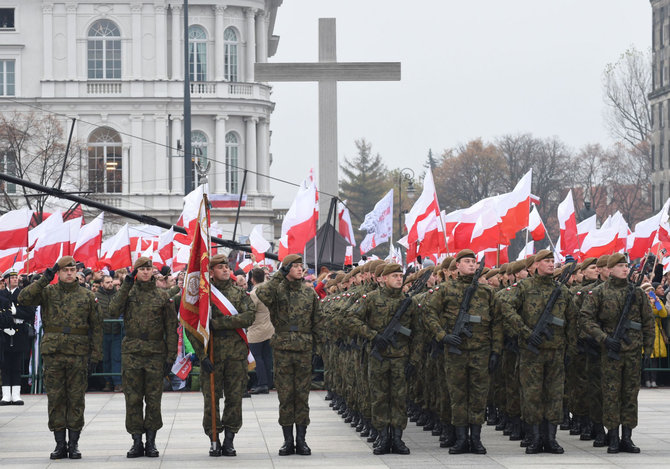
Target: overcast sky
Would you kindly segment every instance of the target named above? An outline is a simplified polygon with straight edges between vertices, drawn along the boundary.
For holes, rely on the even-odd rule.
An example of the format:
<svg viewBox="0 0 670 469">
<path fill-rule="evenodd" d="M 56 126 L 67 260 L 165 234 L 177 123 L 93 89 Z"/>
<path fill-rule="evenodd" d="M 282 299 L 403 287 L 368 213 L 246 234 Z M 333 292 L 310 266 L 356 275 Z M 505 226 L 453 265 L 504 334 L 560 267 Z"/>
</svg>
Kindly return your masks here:
<svg viewBox="0 0 670 469">
<path fill-rule="evenodd" d="M 644 50 L 651 46 L 651 7 L 649 1 L 631 0 L 482 0 L 474 1 L 452 0 L 285 0 L 277 14 L 274 34 L 280 36 L 277 54 L 269 62 L 310 62 L 318 60 L 318 17 L 337 18 L 337 56 L 339 61 L 399 61 L 403 65 L 401 82 L 343 82 L 338 85 L 338 148 L 340 163 L 356 154 L 355 139 L 366 138 L 381 156 L 389 169 L 409 167 L 420 173 L 430 147 L 435 154 L 479 136 L 490 141 L 503 134 L 528 132 L 538 137 L 557 136 L 575 150 L 585 144 L 598 142 L 606 146 L 613 142 L 603 123 L 602 73 L 607 63 L 613 62 L 631 45 Z M 299 183 L 312 167 L 318 167 L 318 104 L 317 83 L 275 83 L 271 99 L 277 104 L 271 120 L 273 165 L 270 174 Z M 296 192 L 296 188 L 273 180 L 274 208 L 288 208 Z"/>
</svg>

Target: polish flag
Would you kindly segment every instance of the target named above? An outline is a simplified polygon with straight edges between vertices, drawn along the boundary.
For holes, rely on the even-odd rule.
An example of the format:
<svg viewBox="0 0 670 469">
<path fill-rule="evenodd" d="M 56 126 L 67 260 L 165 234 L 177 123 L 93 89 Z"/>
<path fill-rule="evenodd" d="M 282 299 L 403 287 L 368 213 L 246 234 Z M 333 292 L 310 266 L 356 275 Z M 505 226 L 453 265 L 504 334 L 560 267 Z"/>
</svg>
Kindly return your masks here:
<svg viewBox="0 0 670 469">
<path fill-rule="evenodd" d="M 153 225 L 129 225 L 130 246 L 132 252 L 141 253 L 151 246 L 152 238 L 157 238 L 162 232 L 161 228 Z"/>
<path fill-rule="evenodd" d="M 494 248 L 488 248 L 478 252 L 477 255 L 477 261 L 480 262 L 483 256 L 485 259 L 485 266 L 491 268 L 504 264 L 509 262 L 508 250 L 508 246 L 500 246 L 500 251 L 498 255 L 498 247 Z"/>
<path fill-rule="evenodd" d="M 60 225 L 55 225 L 47 232 L 41 235 L 37 240 L 32 250 L 33 256 L 30 267 L 33 272 L 38 272 L 53 266 L 62 255 L 68 255 L 70 239 L 70 226 L 66 223 L 62 223 L 62 218 Z"/>
<path fill-rule="evenodd" d="M 29 227 L 32 215 L 31 211 L 27 209 L 9 211 L 0 217 L 0 249 L 6 250 L 11 248 L 26 247 L 29 245 Z"/>
<path fill-rule="evenodd" d="M 630 259 L 635 259 L 643 257 L 652 246 L 655 238 L 657 236 L 662 219 L 667 217 L 668 209 L 670 205 L 670 199 L 668 199 L 659 213 L 651 217 L 636 224 L 634 231 L 628 239 L 628 250 Z"/>
<path fill-rule="evenodd" d="M 345 247 L 345 254 L 344 261 L 343 265 L 345 266 L 349 265 L 349 266 L 353 265 L 353 246 L 350 245 Z M 392 244 L 389 249 L 393 249 Z"/>
<path fill-rule="evenodd" d="M 489 207 L 480 214 L 473 230 L 470 245 L 472 250 L 476 252 L 491 248 L 497 249 L 498 244 L 500 244 L 501 232 L 501 220 L 497 212 L 493 208 Z"/>
<path fill-rule="evenodd" d="M 158 243 L 152 255 L 152 263 L 159 268 L 165 265 L 172 267 L 173 265 L 173 248 L 174 244 L 173 242 L 175 233 L 172 227 L 159 236 Z"/>
<path fill-rule="evenodd" d="M 535 253 L 534 248 L 534 243 L 535 241 L 531 239 L 520 252 L 517 258 L 517 260 L 523 260 L 531 256 Z"/>
<path fill-rule="evenodd" d="M 69 227 L 69 244 L 67 247 L 67 254 L 64 249 L 63 255 L 72 255 L 76 246 L 77 240 L 78 240 L 83 221 L 83 217 L 76 217 L 78 218 L 69 219 L 63 223 Z"/>
<path fill-rule="evenodd" d="M 104 250 L 104 254 L 99 263 L 102 266 L 106 266 L 110 269 L 114 270 L 130 266 L 132 265 L 129 231 L 129 227 L 126 223 L 114 236 L 104 241 L 101 250 Z"/>
<path fill-rule="evenodd" d="M 447 248 L 439 211 L 437 213 L 433 212 L 428 217 L 424 219 L 425 225 L 425 233 L 422 241 L 418 242 L 418 255 L 423 257 L 436 256 L 447 252 Z"/>
<path fill-rule="evenodd" d="M 16 247 L 14 248 L 0 250 L 0 275 L 2 275 L 8 270 L 15 265 L 15 264 L 21 257 L 21 248 Z"/>
<path fill-rule="evenodd" d="M 250 259 L 244 259 L 243 261 L 238 264 L 238 268 L 242 270 L 246 273 L 247 273 L 253 269 L 254 264 L 252 260 Z"/>
<path fill-rule="evenodd" d="M 631 233 L 630 229 L 621 212 L 617 211 L 612 215 L 610 216 L 602 223 L 601 229 L 615 228 L 618 232 L 617 243 L 615 251 L 618 252 L 623 252 L 626 248 L 627 242 L 627 238 Z"/>
<path fill-rule="evenodd" d="M 99 254 L 102 242 L 102 231 L 104 219 L 104 212 L 101 212 L 96 218 L 89 223 L 81 227 L 72 254 L 76 261 L 83 262 L 85 266 L 95 267 L 99 258 Z"/>
<path fill-rule="evenodd" d="M 580 249 L 580 260 L 583 260 L 589 257 L 595 257 L 597 258 L 603 255 L 610 255 L 615 252 L 618 238 L 618 230 L 615 228 L 600 229 L 592 230 L 586 235 Z"/>
<path fill-rule="evenodd" d="M 597 217 L 594 213 L 594 215 L 588 218 L 577 224 L 577 230 L 578 244 L 580 248 L 584 240 L 588 233 L 593 231 L 597 229 Z"/>
<path fill-rule="evenodd" d="M 265 253 L 269 251 L 272 245 L 264 238 L 263 233 L 263 225 L 255 225 L 251 231 L 249 236 L 249 240 L 252 251 L 255 257 L 256 262 L 259 262 L 265 259 Z"/>
<path fill-rule="evenodd" d="M 440 254 L 446 252 L 446 242 L 432 173 L 429 169 L 426 174 L 423 183 L 423 190 L 421 195 L 415 203 L 409 213 L 405 214 L 405 224 L 408 234 L 408 242 L 410 245 L 418 243 L 425 245 L 420 249 L 427 254 Z"/>
<path fill-rule="evenodd" d="M 505 194 L 499 198 L 500 202 L 499 213 L 501 220 L 501 232 L 506 239 L 513 239 L 517 232 L 525 228 L 529 225 L 529 214 L 531 193 L 532 175 L 532 168 L 524 175 L 514 188 L 512 192 Z"/>
<path fill-rule="evenodd" d="M 559 204 L 557 212 L 562 243 L 562 254 L 565 256 L 569 254 L 572 254 L 579 249 L 576 218 L 573 199 L 571 190 L 570 189 L 564 200 Z"/>
<path fill-rule="evenodd" d="M 445 216 L 445 230 L 451 234 L 449 240 L 449 252 L 457 252 L 463 249 L 469 249 L 475 226 L 481 214 L 495 208 L 495 202 L 492 197 L 480 201 L 465 209 L 461 209 L 450 213 Z"/>
<path fill-rule="evenodd" d="M 286 214 L 282 223 L 282 229 L 281 233 L 282 237 L 286 236 L 286 244 L 284 245 L 287 254 L 302 253 L 308 240 L 312 239 L 316 234 L 318 218 L 318 199 L 316 187 L 313 181 L 303 181 L 291 206 Z"/>
<path fill-rule="evenodd" d="M 242 195 L 241 204 L 240 201 L 240 196 L 237 194 L 227 194 L 210 194 L 209 199 L 212 209 L 223 208 L 237 208 L 238 206 L 242 207 L 246 206 L 247 197 L 246 193 Z"/>
<path fill-rule="evenodd" d="M 535 205 L 534 205 L 531 212 L 530 211 L 528 226 L 528 231 L 531 236 L 532 240 L 536 241 L 540 241 L 545 238 L 546 234 L 546 230 L 544 225 L 539 214 Z"/>
<path fill-rule="evenodd" d="M 32 249 L 35 245 L 37 241 L 40 237 L 62 225 L 63 223 L 62 213 L 60 211 L 56 211 L 38 225 L 32 229 L 28 233 L 28 246 Z"/>
<path fill-rule="evenodd" d="M 345 203 L 338 201 L 337 205 L 338 209 L 338 233 L 342 236 L 348 241 L 350 245 L 355 246 L 356 244 L 354 235 L 353 226 L 351 220 L 349 211 L 345 204 Z"/>
<path fill-rule="evenodd" d="M 176 233 L 174 238 L 178 243 L 189 245 L 191 244 L 192 238 L 197 226 L 198 214 L 199 207 L 204 195 L 209 195 L 209 188 L 207 183 L 199 186 L 193 191 L 188 194 L 183 198 L 184 202 L 184 206 L 181 214 L 177 222 L 177 226 L 185 227 L 187 234 L 180 233 Z"/>
</svg>

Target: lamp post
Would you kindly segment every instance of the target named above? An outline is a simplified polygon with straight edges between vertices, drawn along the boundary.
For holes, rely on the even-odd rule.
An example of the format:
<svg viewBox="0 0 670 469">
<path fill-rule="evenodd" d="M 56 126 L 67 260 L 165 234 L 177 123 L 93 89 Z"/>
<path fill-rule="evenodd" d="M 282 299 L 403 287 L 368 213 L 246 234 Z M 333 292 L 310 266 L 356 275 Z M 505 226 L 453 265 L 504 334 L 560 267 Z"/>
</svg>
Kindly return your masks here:
<svg viewBox="0 0 670 469">
<path fill-rule="evenodd" d="M 409 168 L 404 168 L 399 170 L 398 175 L 398 238 L 402 237 L 402 186 L 403 181 L 407 182 L 407 192 L 408 198 L 413 199 L 415 194 L 414 182 L 413 181 L 415 174 L 413 170 Z"/>
</svg>

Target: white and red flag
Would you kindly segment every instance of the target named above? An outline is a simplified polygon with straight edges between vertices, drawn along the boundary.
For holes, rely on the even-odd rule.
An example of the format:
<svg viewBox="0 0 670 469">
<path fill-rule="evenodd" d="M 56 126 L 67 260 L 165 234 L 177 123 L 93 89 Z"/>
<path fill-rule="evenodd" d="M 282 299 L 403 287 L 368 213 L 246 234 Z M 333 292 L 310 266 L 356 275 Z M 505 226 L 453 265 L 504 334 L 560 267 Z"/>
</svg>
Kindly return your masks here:
<svg viewBox="0 0 670 469">
<path fill-rule="evenodd" d="M 440 213 L 432 172 L 428 169 L 423 182 L 423 189 L 422 193 L 415 203 L 410 211 L 405 217 L 405 223 L 408 233 L 408 245 L 420 245 L 419 250 L 427 254 L 441 254 L 446 252 L 447 248 L 443 225 Z"/>
<path fill-rule="evenodd" d="M 125 224 L 114 236 L 104 241 L 101 248 L 101 258 L 99 262 L 99 267 L 106 266 L 110 269 L 114 270 L 130 266 L 132 265 L 131 256 L 129 230 L 128 224 Z"/>
<path fill-rule="evenodd" d="M 626 249 L 627 243 L 627 238 L 631 233 L 628 225 L 620 211 L 616 211 L 613 215 L 609 216 L 602 225 L 601 229 L 615 228 L 618 232 L 617 242 L 615 252 L 622 252 Z"/>
<path fill-rule="evenodd" d="M 41 226 L 53 219 L 56 220 L 50 224 L 49 230 L 42 232 L 33 245 L 30 267 L 31 271 L 35 272 L 39 272 L 54 265 L 62 255 L 69 255 L 70 233 L 70 227 L 67 223 L 63 223 L 62 218 L 58 217 L 54 214 L 38 226 Z"/>
<path fill-rule="evenodd" d="M 353 246 L 350 245 L 345 247 L 345 253 L 343 265 L 345 266 L 349 265 L 349 266 L 353 265 Z"/>
<path fill-rule="evenodd" d="M 529 226 L 529 214 L 531 195 L 532 173 L 532 168 L 521 178 L 515 187 L 512 192 L 499 196 L 498 213 L 501 219 L 500 226 L 500 233 L 504 239 L 513 239 L 517 232 Z"/>
<path fill-rule="evenodd" d="M 224 194 L 209 194 L 209 201 L 212 209 L 225 208 L 237 208 L 238 206 L 242 207 L 246 207 L 247 195 L 245 194 L 242 195 L 242 199 L 240 204 L 240 196 L 237 194 L 231 194 L 228 193 Z"/>
<path fill-rule="evenodd" d="M 156 249 L 152 252 L 152 263 L 159 268 L 165 265 L 171 267 L 173 266 L 174 246 L 174 237 L 175 235 L 173 227 L 159 235 L 158 242 Z"/>
<path fill-rule="evenodd" d="M 647 219 L 640 222 L 635 225 L 634 232 L 628 238 L 628 251 L 630 259 L 635 259 L 643 257 L 652 246 L 657 235 L 663 218 L 667 218 L 668 209 L 670 205 L 670 200 L 668 198 L 660 212 Z"/>
<path fill-rule="evenodd" d="M 187 234 L 180 233 L 176 233 L 174 240 L 182 244 L 190 245 L 192 240 L 193 234 L 196 229 L 198 221 L 198 216 L 200 205 L 204 195 L 209 195 L 209 188 L 208 184 L 202 184 L 183 198 L 184 202 L 184 207 L 176 225 L 186 228 Z"/>
<path fill-rule="evenodd" d="M 588 233 L 597 230 L 597 216 L 595 213 L 594 215 L 584 220 L 577 224 L 577 232 L 578 244 L 581 250 L 582 244 L 584 240 Z"/>
<path fill-rule="evenodd" d="M 523 260 L 531 256 L 535 253 L 534 248 L 534 244 L 535 242 L 532 238 L 524 247 L 520 252 L 517 258 L 517 260 Z"/>
<path fill-rule="evenodd" d="M 83 221 L 83 217 L 78 217 L 67 220 L 63 223 L 69 227 L 69 245 L 67 250 L 67 254 L 64 249 L 63 255 L 68 255 L 72 255 L 76 246 L 77 241 L 79 237 L 82 226 Z"/>
<path fill-rule="evenodd" d="M 546 230 L 543 222 L 535 205 L 534 205 L 531 211 L 529 216 L 528 227 L 528 231 L 531 236 L 532 240 L 537 241 L 541 241 L 546 235 Z"/>
<path fill-rule="evenodd" d="M 28 246 L 29 228 L 32 215 L 31 211 L 27 209 L 20 209 L 7 212 L 0 219 L 0 249 L 8 249 Z"/>
<path fill-rule="evenodd" d="M 350 245 L 355 246 L 356 244 L 353 227 L 351 220 L 349 211 L 346 206 L 346 202 L 337 201 L 338 217 L 338 233 L 348 241 Z"/>
<path fill-rule="evenodd" d="M 58 210 L 51 214 L 38 225 L 36 226 L 28 232 L 28 248 L 33 249 L 38 239 L 42 236 L 62 225 L 63 223 L 62 213 Z M 47 215 L 44 213 L 43 217 Z"/>
<path fill-rule="evenodd" d="M 599 257 L 603 255 L 612 255 L 616 250 L 618 235 L 618 229 L 614 228 L 602 228 L 589 231 L 586 235 L 581 245 L 580 252 L 580 261 L 589 257 Z"/>
<path fill-rule="evenodd" d="M 281 236 L 285 239 L 285 245 L 281 239 L 284 250 L 280 245 L 280 259 L 283 259 L 282 253 L 289 254 L 302 253 L 307 242 L 316 235 L 318 219 L 318 196 L 316 187 L 313 180 L 304 180 L 300 186 L 297 195 L 288 211 L 284 217 L 282 224 Z"/>
<path fill-rule="evenodd" d="M 366 214 L 364 220 L 358 229 L 368 233 L 360 245 L 360 253 L 364 254 L 374 248 L 378 245 L 391 240 L 393 228 L 393 188 L 385 196 L 376 203 L 372 211 Z"/>
<path fill-rule="evenodd" d="M 564 200 L 559 204 L 557 212 L 559 224 L 561 240 L 561 254 L 565 256 L 574 254 L 579 249 L 577 225 L 573 199 L 571 190 L 569 190 Z"/>
<path fill-rule="evenodd" d="M 17 261 L 21 260 L 22 252 L 22 248 L 17 247 L 13 248 L 0 250 L 0 275 L 4 274 L 8 270 L 14 266 Z"/>
<path fill-rule="evenodd" d="M 269 251 L 272 245 L 264 238 L 263 233 L 263 225 L 255 225 L 251 231 L 249 236 L 249 240 L 252 251 L 255 257 L 256 262 L 260 262 L 265 259 L 265 253 Z"/>
<path fill-rule="evenodd" d="M 99 258 L 102 241 L 102 231 L 104 220 L 104 212 L 101 212 L 96 218 L 89 223 L 81 227 L 74 249 L 72 254 L 76 261 L 82 262 L 86 266 L 95 267 Z"/>
</svg>

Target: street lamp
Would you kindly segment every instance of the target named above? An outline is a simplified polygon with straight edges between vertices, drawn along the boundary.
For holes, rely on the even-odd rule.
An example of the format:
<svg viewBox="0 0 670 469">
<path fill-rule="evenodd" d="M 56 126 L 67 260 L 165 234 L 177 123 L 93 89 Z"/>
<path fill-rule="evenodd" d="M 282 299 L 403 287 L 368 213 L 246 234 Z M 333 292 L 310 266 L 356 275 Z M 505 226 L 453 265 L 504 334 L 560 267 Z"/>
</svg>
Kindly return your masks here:
<svg viewBox="0 0 670 469">
<path fill-rule="evenodd" d="M 407 194 L 409 199 L 413 199 L 416 191 L 415 192 L 414 184 L 413 180 L 415 175 L 413 170 L 409 168 L 404 168 L 399 170 L 398 175 L 398 236 L 401 237 L 403 232 L 402 227 L 402 184 L 404 180 L 407 184 Z"/>
</svg>

